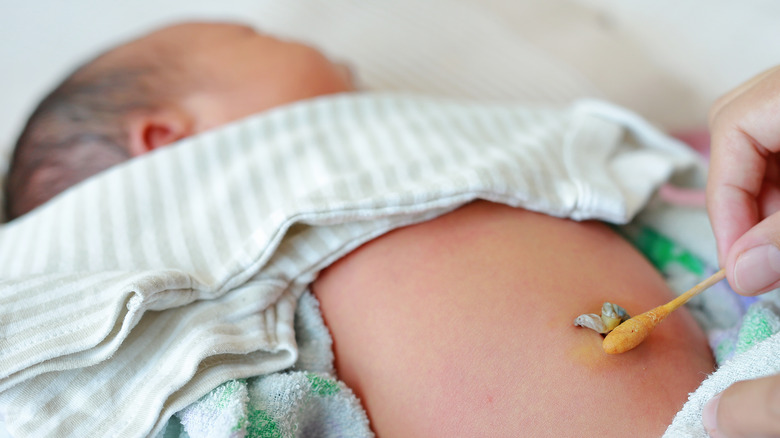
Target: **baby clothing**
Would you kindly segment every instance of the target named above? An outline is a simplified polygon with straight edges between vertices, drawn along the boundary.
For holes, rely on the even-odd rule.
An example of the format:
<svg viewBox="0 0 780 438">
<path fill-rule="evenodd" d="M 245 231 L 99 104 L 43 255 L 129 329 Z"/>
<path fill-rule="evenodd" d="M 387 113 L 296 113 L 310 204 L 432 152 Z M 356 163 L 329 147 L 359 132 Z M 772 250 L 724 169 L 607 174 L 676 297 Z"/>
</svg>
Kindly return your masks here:
<svg viewBox="0 0 780 438">
<path fill-rule="evenodd" d="M 299 349 L 301 322 L 296 327 L 296 307 L 319 271 L 359 245 L 393 229 L 437 217 L 478 198 L 564 217 L 627 223 L 647 204 L 656 188 L 670 178 L 683 185 L 703 182 L 703 165 L 696 154 L 627 111 L 599 101 L 580 101 L 566 109 L 473 103 L 393 94 L 351 94 L 320 98 L 275 109 L 130 161 L 72 188 L 40 208 L 0 228 L 0 412 L 13 436 L 142 436 L 171 433 L 179 426 L 201 431 L 216 405 L 238 422 L 225 421 L 234 436 L 250 436 L 254 424 L 277 424 L 268 431 L 282 431 L 280 412 L 318 413 L 341 410 L 362 423 L 354 397 L 334 379 L 328 356 L 329 345 L 318 340 L 311 349 Z M 278 390 L 282 406 L 261 402 L 263 394 Z M 365 425 L 352 436 L 370 433 Z M 294 391 L 281 389 L 284 378 Z"/>
</svg>

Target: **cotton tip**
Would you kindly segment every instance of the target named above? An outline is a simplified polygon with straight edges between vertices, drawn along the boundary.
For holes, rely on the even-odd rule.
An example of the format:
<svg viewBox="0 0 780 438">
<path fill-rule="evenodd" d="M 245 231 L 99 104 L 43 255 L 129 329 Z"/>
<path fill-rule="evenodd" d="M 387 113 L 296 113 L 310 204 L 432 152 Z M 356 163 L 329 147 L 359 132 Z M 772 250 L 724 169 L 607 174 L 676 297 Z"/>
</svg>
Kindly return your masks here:
<svg viewBox="0 0 780 438">
<path fill-rule="evenodd" d="M 605 352 L 609 354 L 618 354 L 626 352 L 636 347 L 644 341 L 650 334 L 657 324 L 661 322 L 670 312 L 662 306 L 627 320 L 610 332 L 603 341 L 602 346 Z"/>
</svg>

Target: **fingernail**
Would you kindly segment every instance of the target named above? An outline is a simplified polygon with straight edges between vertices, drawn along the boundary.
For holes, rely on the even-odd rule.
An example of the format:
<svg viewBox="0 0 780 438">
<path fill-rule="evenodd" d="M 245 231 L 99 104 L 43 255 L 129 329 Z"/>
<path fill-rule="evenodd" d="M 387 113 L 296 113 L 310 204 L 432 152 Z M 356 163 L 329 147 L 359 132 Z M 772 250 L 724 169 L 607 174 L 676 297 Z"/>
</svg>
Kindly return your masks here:
<svg viewBox="0 0 780 438">
<path fill-rule="evenodd" d="M 722 394 L 719 393 L 706 403 L 702 411 L 702 423 L 711 438 L 718 438 L 722 436 L 717 433 L 717 408 Z"/>
<path fill-rule="evenodd" d="M 780 250 L 773 245 L 769 244 L 749 249 L 739 256 L 736 261 L 734 274 L 735 280 L 735 285 L 739 292 L 745 294 L 755 294 L 761 292 L 779 280 L 780 280 Z"/>
</svg>

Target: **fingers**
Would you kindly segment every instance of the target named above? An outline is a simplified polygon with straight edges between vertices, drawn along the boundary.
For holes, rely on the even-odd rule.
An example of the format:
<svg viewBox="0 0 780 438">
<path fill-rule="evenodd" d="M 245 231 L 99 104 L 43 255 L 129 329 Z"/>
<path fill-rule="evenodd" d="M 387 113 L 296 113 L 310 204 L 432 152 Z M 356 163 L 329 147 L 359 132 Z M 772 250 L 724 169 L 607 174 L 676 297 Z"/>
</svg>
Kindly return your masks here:
<svg viewBox="0 0 780 438">
<path fill-rule="evenodd" d="M 717 117 L 721 110 L 734 100 L 758 84 L 766 80 L 771 76 L 776 74 L 780 70 L 780 66 L 776 66 L 759 74 L 738 86 L 719 98 L 711 107 L 709 113 L 709 118 L 710 124 L 712 124 L 713 119 Z"/>
<path fill-rule="evenodd" d="M 728 281 L 737 292 L 743 295 L 754 295 L 765 292 L 780 286 L 780 213 L 775 213 L 762 221 L 735 241 L 727 255 L 726 261 L 723 265 L 726 269 Z"/>
<path fill-rule="evenodd" d="M 716 238 L 720 265 L 724 266 L 727 253 L 735 241 L 759 221 L 759 207 L 757 203 L 766 169 L 766 156 L 763 150 L 756 147 L 751 138 L 741 130 L 729 125 L 717 124 L 712 126 L 712 142 L 710 164 L 707 187 L 707 208 Z"/>
<path fill-rule="evenodd" d="M 703 409 L 703 424 L 712 438 L 763 437 L 780 437 L 780 374 L 759 379 L 743 381 L 735 383 L 710 401 Z"/>
<path fill-rule="evenodd" d="M 776 116 L 780 111 L 780 65 L 757 76 L 721 98 L 713 106 L 710 112 L 710 128 L 712 137 L 710 171 L 707 192 L 708 209 L 718 248 L 719 260 L 722 266 L 732 246 L 741 235 L 759 222 L 762 208 L 759 199 L 766 176 L 767 164 L 775 159 L 774 154 L 780 151 L 780 124 Z"/>
</svg>

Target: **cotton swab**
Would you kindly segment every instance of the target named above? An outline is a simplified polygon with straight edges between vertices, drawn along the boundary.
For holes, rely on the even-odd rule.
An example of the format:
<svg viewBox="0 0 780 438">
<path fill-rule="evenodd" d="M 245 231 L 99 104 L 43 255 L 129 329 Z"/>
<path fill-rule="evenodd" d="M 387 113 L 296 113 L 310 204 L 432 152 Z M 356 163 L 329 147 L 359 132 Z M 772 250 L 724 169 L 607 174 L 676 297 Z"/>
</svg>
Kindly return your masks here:
<svg viewBox="0 0 780 438">
<path fill-rule="evenodd" d="M 725 269 L 722 269 L 671 301 L 637 316 L 630 318 L 611 331 L 605 338 L 602 345 L 605 352 L 609 354 L 617 354 L 626 352 L 634 348 L 644 341 L 655 327 L 672 312 L 700 293 L 721 280 L 725 278 Z"/>
</svg>

